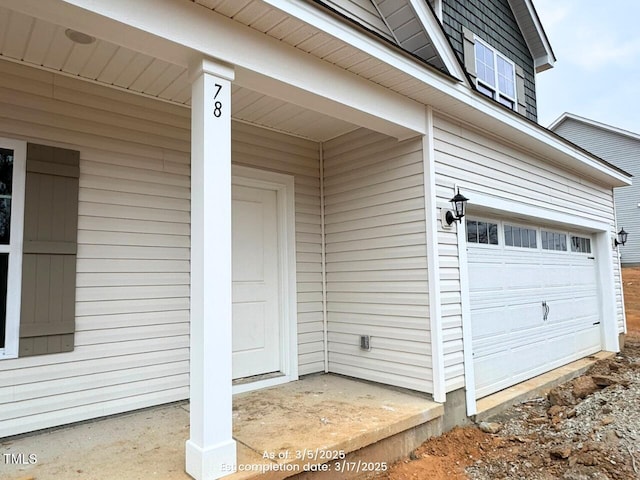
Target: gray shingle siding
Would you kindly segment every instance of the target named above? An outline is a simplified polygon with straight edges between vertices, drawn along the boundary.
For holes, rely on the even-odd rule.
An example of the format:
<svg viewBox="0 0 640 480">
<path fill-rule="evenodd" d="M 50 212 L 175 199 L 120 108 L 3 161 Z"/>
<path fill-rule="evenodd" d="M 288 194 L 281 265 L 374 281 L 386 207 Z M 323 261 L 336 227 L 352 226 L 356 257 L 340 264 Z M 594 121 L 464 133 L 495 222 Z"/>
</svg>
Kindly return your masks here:
<svg viewBox="0 0 640 480">
<path fill-rule="evenodd" d="M 537 122 L 537 116 L 534 61 L 507 0 L 443 0 L 443 25 L 446 33 L 450 36 L 454 50 L 463 60 L 463 39 L 462 26 L 467 28 L 522 68 L 525 74 L 525 93 L 528 118 Z"/>
<path fill-rule="evenodd" d="M 614 195 L 618 228 L 623 227 L 629 233 L 628 242 L 624 247 L 619 247 L 622 265 L 640 264 L 640 200 L 640 141 L 632 138 L 571 119 L 567 119 L 554 128 L 555 132 L 576 144 L 633 175 L 633 185 L 615 188 Z"/>
</svg>

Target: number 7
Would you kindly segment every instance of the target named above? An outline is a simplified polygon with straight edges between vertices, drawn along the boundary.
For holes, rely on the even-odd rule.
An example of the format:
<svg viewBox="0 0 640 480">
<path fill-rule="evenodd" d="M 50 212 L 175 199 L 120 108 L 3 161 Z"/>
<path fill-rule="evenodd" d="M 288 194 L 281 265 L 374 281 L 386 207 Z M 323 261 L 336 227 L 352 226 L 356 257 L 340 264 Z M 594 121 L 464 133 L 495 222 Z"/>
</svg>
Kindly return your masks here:
<svg viewBox="0 0 640 480">
<path fill-rule="evenodd" d="M 215 86 L 217 88 L 216 92 L 214 96 L 214 100 L 217 99 L 218 94 L 219 94 L 222 88 L 222 85 L 216 83 Z"/>
</svg>

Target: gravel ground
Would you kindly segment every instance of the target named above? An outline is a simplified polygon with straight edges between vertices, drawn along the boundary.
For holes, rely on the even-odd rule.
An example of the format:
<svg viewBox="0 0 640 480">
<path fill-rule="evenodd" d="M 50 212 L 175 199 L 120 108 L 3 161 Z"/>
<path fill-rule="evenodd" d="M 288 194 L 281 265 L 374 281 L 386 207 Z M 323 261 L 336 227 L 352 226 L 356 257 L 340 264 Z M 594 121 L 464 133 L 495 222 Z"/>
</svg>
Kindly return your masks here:
<svg viewBox="0 0 640 480">
<path fill-rule="evenodd" d="M 627 480 L 640 478 L 640 338 L 629 339 L 626 351 L 612 359 L 599 362 L 585 375 L 552 390 L 548 397 L 536 399 L 517 406 L 491 419 L 501 429 L 495 436 L 503 441 L 498 448 L 493 449 L 466 469 L 467 477 L 476 480 L 516 479 L 537 480 L 563 479 L 570 480 Z"/>
</svg>

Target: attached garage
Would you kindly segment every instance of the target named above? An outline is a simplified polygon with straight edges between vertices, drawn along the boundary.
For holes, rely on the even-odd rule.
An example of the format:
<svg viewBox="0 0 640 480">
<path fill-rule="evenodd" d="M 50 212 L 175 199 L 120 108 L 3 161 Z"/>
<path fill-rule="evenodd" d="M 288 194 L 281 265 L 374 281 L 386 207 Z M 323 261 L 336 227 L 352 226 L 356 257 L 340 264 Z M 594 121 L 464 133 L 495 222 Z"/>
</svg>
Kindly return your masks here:
<svg viewBox="0 0 640 480">
<path fill-rule="evenodd" d="M 595 236 L 589 233 L 576 232 L 562 228 L 552 228 L 533 223 L 524 223 L 493 218 L 469 217 L 466 223 L 466 231 L 473 358 L 477 398 L 483 397 L 602 349 L 598 270 L 594 250 Z"/>
</svg>

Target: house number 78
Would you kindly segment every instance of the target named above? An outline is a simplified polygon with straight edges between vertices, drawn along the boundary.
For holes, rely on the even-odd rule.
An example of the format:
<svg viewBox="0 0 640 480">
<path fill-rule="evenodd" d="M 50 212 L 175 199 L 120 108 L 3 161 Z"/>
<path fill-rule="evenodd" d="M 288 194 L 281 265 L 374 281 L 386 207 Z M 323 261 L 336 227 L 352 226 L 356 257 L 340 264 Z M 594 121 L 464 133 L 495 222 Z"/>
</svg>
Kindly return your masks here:
<svg viewBox="0 0 640 480">
<path fill-rule="evenodd" d="M 215 101 L 214 104 L 214 112 L 213 112 L 215 117 L 218 118 L 221 116 L 222 112 L 222 102 L 218 101 Z M 222 88 L 222 85 L 216 83 L 215 86 L 217 90 L 214 96 L 214 100 L 216 100 Z"/>
</svg>

